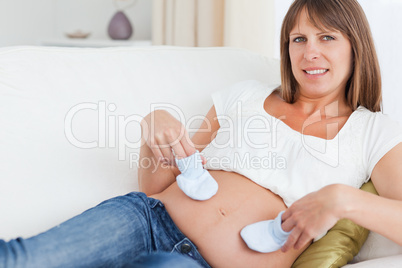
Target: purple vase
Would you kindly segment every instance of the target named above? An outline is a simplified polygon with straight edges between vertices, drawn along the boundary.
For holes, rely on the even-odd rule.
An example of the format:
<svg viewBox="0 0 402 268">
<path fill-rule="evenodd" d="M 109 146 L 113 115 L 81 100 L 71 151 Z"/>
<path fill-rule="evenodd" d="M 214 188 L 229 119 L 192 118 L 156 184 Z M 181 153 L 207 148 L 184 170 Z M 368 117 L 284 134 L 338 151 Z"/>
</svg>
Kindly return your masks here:
<svg viewBox="0 0 402 268">
<path fill-rule="evenodd" d="M 112 18 L 109 24 L 108 29 L 108 33 L 110 37 L 111 38 L 115 40 L 126 40 L 130 38 L 133 32 L 133 28 L 129 20 L 125 14 L 121 11 L 118 11 Z"/>
</svg>

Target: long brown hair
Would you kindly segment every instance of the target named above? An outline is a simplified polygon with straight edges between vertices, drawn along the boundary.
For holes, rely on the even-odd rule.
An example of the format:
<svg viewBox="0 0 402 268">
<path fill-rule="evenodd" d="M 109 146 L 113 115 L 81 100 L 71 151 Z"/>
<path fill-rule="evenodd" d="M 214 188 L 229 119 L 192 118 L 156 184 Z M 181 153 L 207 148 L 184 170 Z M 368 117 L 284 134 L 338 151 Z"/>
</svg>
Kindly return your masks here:
<svg viewBox="0 0 402 268">
<path fill-rule="evenodd" d="M 296 24 L 300 15 L 301 11 L 305 8 L 311 23 L 316 27 L 320 29 L 336 30 L 348 37 L 351 43 L 353 56 L 353 68 L 351 76 L 347 83 L 345 92 L 348 105 L 354 110 L 361 105 L 374 112 L 381 111 L 382 98 L 381 87 L 381 78 L 380 69 L 369 24 L 363 10 L 360 5 L 356 0 L 295 0 L 290 7 L 285 17 L 282 25 L 280 45 L 281 61 L 281 90 L 282 98 L 289 103 L 295 102 L 297 95 L 297 82 L 292 72 L 291 63 L 289 53 L 289 34 Z"/>
</svg>

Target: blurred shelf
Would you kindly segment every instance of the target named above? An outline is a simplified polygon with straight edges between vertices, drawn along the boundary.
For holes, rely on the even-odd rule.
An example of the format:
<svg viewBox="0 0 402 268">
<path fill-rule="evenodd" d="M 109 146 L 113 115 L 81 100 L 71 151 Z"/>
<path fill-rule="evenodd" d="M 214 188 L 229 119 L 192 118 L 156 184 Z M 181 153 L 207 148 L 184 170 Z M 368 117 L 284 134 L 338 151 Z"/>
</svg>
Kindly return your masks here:
<svg viewBox="0 0 402 268">
<path fill-rule="evenodd" d="M 96 48 L 107 47 L 134 46 L 152 46 L 152 40 L 119 40 L 97 39 L 76 39 L 58 38 L 53 39 L 44 39 L 39 41 L 39 45 L 44 46 L 48 46 L 71 47 L 92 47 Z"/>
</svg>

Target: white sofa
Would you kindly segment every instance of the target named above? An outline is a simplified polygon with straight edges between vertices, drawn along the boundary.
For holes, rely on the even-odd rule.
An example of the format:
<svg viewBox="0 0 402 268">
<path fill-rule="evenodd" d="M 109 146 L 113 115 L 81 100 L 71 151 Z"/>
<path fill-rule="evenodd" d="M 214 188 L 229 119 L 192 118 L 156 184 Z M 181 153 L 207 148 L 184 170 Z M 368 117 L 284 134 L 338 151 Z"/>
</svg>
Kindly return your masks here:
<svg viewBox="0 0 402 268">
<path fill-rule="evenodd" d="M 244 50 L 229 48 L 181 48 L 173 47 L 89 49 L 77 48 L 21 47 L 0 48 L 0 237 L 7 240 L 18 236 L 29 237 L 58 224 L 107 198 L 137 190 L 137 169 L 140 138 L 140 120 L 154 108 L 168 109 L 191 130 L 195 131 L 200 123 L 200 116 L 204 116 L 212 104 L 209 94 L 241 80 L 256 79 L 269 83 L 279 83 L 279 63 Z M 398 265 L 402 260 L 402 248 L 376 234 L 370 234 L 369 240 L 355 260 L 360 262 L 347 267 L 372 267 Z M 361 261 L 379 257 L 383 258 L 366 262 Z"/>
</svg>

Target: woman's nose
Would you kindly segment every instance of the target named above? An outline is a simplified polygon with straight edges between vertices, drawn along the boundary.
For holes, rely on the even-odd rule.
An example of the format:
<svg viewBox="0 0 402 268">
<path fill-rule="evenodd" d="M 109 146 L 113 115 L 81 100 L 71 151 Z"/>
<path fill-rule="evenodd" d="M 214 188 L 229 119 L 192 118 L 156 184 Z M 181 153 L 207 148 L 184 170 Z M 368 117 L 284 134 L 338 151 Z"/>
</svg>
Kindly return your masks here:
<svg viewBox="0 0 402 268">
<path fill-rule="evenodd" d="M 319 48 L 317 44 L 313 42 L 308 42 L 305 47 L 304 58 L 308 61 L 312 61 L 319 58 L 320 54 L 320 52 Z"/>
</svg>

